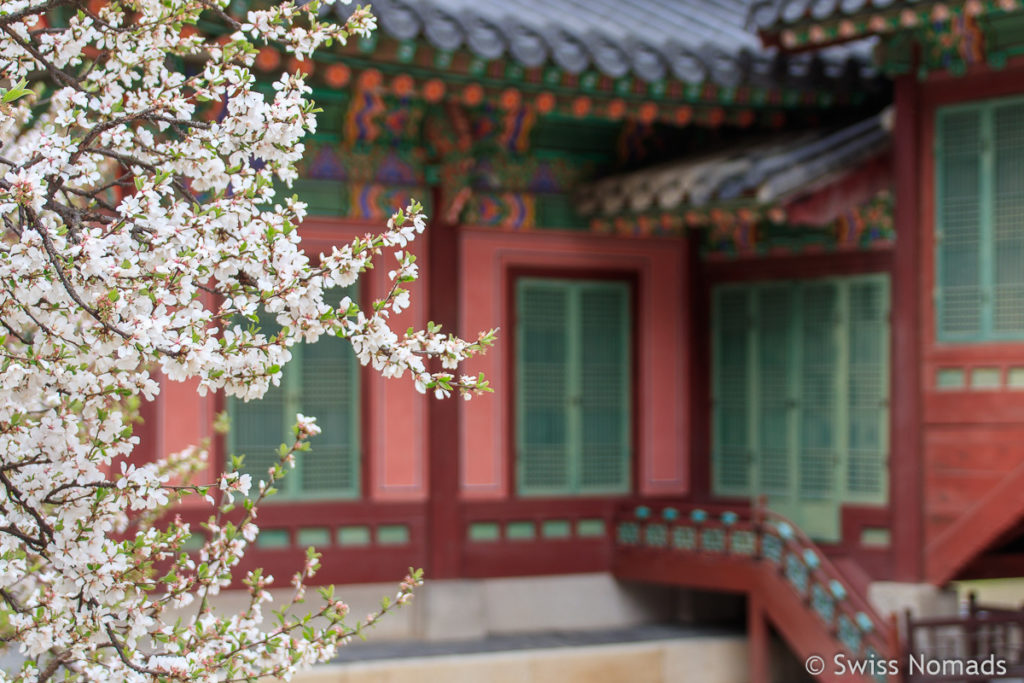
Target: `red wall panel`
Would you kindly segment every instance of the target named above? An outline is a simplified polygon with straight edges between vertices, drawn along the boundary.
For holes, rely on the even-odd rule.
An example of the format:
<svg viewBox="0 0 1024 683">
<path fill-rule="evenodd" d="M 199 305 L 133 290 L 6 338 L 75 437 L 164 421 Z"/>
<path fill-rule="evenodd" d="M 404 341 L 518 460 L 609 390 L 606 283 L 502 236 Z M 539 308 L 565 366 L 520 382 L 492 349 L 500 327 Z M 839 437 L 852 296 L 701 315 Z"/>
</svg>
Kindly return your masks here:
<svg viewBox="0 0 1024 683">
<path fill-rule="evenodd" d="M 510 384 L 509 343 L 511 336 L 509 302 L 510 273 L 518 269 L 537 269 L 566 276 L 597 271 L 621 273 L 635 278 L 637 335 L 634 349 L 638 361 L 635 393 L 637 492 L 650 495 L 678 495 L 687 491 L 689 462 L 688 395 L 688 345 L 691 334 L 685 313 L 690 299 L 686 268 L 688 243 L 680 240 L 649 238 L 643 240 L 550 232 L 511 233 L 469 228 L 463 230 L 462 254 L 461 333 L 467 336 L 496 325 L 503 325 L 496 347 L 469 365 L 469 370 L 486 372 L 497 392 L 491 398 L 462 404 L 461 467 L 463 498 L 479 500 L 506 498 L 514 494 L 509 474 L 512 426 L 506 388 Z"/>
<path fill-rule="evenodd" d="M 1018 61 L 1002 71 L 992 71 L 982 67 L 953 82 L 948 74 L 938 74 L 918 86 L 920 101 L 916 122 L 921 142 L 917 158 L 919 195 L 917 235 L 920 245 L 920 390 L 922 397 L 921 433 L 923 441 L 925 544 L 929 579 L 940 581 L 950 578 L 949 572 L 971 560 L 958 554 L 978 553 L 981 543 L 1002 533 L 1009 521 L 987 511 L 1002 508 L 1009 514 L 1015 514 L 1009 506 L 991 505 L 1001 485 L 1024 461 L 1024 392 L 1007 384 L 1009 369 L 1024 368 L 1024 343 L 943 344 L 936 341 L 935 278 L 935 190 L 934 125 L 937 108 L 946 105 L 1024 93 L 1024 63 Z M 971 387 L 972 370 L 991 367 L 999 371 L 999 387 Z M 942 389 L 937 382 L 940 370 L 962 371 L 966 385 L 962 388 Z M 942 569 L 933 567 L 940 558 Z"/>
</svg>

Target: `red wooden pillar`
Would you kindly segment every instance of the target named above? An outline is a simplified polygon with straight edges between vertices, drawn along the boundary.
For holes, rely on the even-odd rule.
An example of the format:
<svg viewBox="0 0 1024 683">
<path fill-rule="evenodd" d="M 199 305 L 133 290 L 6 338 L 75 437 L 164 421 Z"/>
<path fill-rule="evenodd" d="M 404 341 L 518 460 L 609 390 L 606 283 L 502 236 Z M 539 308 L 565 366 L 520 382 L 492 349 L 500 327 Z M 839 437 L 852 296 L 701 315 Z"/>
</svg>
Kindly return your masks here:
<svg viewBox="0 0 1024 683">
<path fill-rule="evenodd" d="M 758 598 L 753 591 L 748 595 L 747 610 L 747 615 L 749 683 L 771 683 L 770 660 L 770 636 L 766 616 Z"/>
<path fill-rule="evenodd" d="M 132 456 L 133 462 L 138 464 L 152 462 L 168 454 L 160 452 L 160 430 L 159 421 L 164 417 L 162 413 L 162 396 L 159 395 L 152 400 L 142 399 L 139 406 L 139 417 L 141 422 L 133 425 L 133 434 L 139 438 L 139 444 L 133 451 Z"/>
<path fill-rule="evenodd" d="M 437 400 L 430 397 L 428 412 L 429 435 L 428 464 L 429 498 L 428 507 L 428 567 L 426 573 L 430 579 L 454 578 L 461 573 L 462 537 L 458 510 L 460 473 L 459 460 L 459 442 L 460 424 L 459 399 Z M 450 200 L 441 189 L 434 187 L 432 194 L 431 219 L 426 233 L 428 245 L 429 277 L 428 316 L 431 321 L 443 325 L 444 330 L 455 334 L 459 328 L 458 294 L 460 285 L 460 245 L 458 225 L 447 221 L 444 208 Z M 434 369 L 441 369 L 438 362 Z"/>
<path fill-rule="evenodd" d="M 688 385 L 689 396 L 691 437 L 690 490 L 695 500 L 708 500 L 711 496 L 711 429 L 712 417 L 711 394 L 711 338 L 710 295 L 708 279 L 700 255 L 701 245 L 705 236 L 704 230 L 690 232 L 683 241 L 684 265 L 689 271 L 686 275 L 689 281 L 689 300 L 684 300 L 690 323 L 688 329 L 695 331 L 687 340 L 689 353 L 687 374 L 691 379 Z"/>
<path fill-rule="evenodd" d="M 912 75 L 898 78 L 895 87 L 896 118 L 894 131 L 895 217 L 896 235 L 891 315 L 892 347 L 891 417 L 890 494 L 894 578 L 903 581 L 920 581 L 923 577 L 923 488 L 921 394 L 921 300 L 919 182 L 923 174 L 919 165 L 921 139 L 919 87 Z"/>
</svg>

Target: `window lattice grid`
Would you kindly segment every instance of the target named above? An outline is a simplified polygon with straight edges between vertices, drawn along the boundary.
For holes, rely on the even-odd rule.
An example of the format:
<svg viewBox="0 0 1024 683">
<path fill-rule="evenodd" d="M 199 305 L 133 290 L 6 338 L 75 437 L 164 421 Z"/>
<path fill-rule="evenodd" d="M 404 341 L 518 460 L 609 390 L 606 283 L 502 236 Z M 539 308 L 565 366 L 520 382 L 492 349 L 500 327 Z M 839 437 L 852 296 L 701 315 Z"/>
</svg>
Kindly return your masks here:
<svg viewBox="0 0 1024 683">
<path fill-rule="evenodd" d="M 261 400 L 246 402 L 231 399 L 228 404 L 232 425 L 229 441 L 229 452 L 245 456 L 242 471 L 251 475 L 254 481 L 266 480 L 269 468 L 279 461 L 278 450 L 281 443 L 292 443 L 291 428 L 298 412 L 317 418 L 322 433 L 311 440 L 311 449 L 297 455 L 296 471 L 289 473 L 278 485 L 280 498 L 350 498 L 359 496 L 359 399 L 358 361 L 348 342 L 327 335 L 314 344 L 298 344 L 292 348 L 293 359 L 283 367 L 279 386 L 272 385 Z M 260 313 L 256 327 L 268 337 L 278 334 L 280 327 L 271 315 Z M 335 289 L 325 293 L 326 300 L 340 300 L 344 295 L 355 296 L 351 290 Z M 236 324 L 249 325 L 249 321 L 241 320 Z"/>
<path fill-rule="evenodd" d="M 1024 101 L 1006 98 L 945 107 L 938 111 L 936 135 L 936 319 L 938 340 L 948 342 L 975 342 L 1024 339 L 1024 191 Z"/>
<path fill-rule="evenodd" d="M 287 427 L 285 419 L 286 397 L 284 385 L 271 384 L 261 400 L 244 403 L 236 399 L 230 399 L 231 416 L 230 451 L 235 455 L 245 455 L 241 472 L 251 475 L 254 484 L 268 479 L 268 471 L 279 461 L 278 448 L 283 441 Z M 281 329 L 269 315 L 259 315 L 258 329 L 268 338 L 273 338 Z M 237 324 L 244 327 L 250 325 L 248 321 L 240 320 Z"/>
<path fill-rule="evenodd" d="M 568 291 L 539 284 L 520 289 L 519 341 L 520 373 L 518 392 L 521 427 L 519 443 L 520 488 L 525 491 L 559 490 L 570 487 L 568 418 L 569 404 L 569 351 L 566 329 L 569 306 Z"/>
<path fill-rule="evenodd" d="M 628 288 L 624 283 L 525 278 L 517 283 L 517 363 L 519 382 L 517 394 L 517 450 L 518 490 L 525 495 L 561 495 L 629 492 L 630 483 L 629 317 Z"/>
<path fill-rule="evenodd" d="M 949 112 L 940 119 L 941 164 L 937 170 L 940 184 L 938 213 L 942 232 L 938 237 L 940 269 L 937 278 L 941 292 L 939 329 L 951 335 L 977 335 L 981 332 L 983 295 L 980 248 L 982 224 L 982 121 L 977 111 Z"/>
<path fill-rule="evenodd" d="M 233 399 L 233 406 L 231 424 L 231 443 L 230 451 L 235 455 L 245 455 L 241 471 L 251 476 L 255 488 L 256 482 L 268 480 L 268 470 L 278 462 L 278 446 L 283 443 L 286 427 L 284 417 L 285 405 L 284 388 L 272 385 L 261 400 L 242 404 Z"/>
<path fill-rule="evenodd" d="M 628 313 L 625 288 L 586 287 L 579 290 L 580 326 L 580 410 L 582 447 L 579 466 L 580 489 L 623 490 L 623 485 L 629 481 L 628 464 L 629 423 L 628 418 Z"/>
<path fill-rule="evenodd" d="M 336 337 L 324 337 L 315 344 L 303 348 L 301 371 L 302 376 L 301 393 L 302 414 L 315 417 L 322 431 L 311 443 L 311 450 L 298 455 L 302 462 L 300 469 L 302 490 L 311 494 L 332 492 L 356 495 L 359 489 L 358 453 L 352 436 L 359 428 L 356 412 L 352 407 L 357 402 L 358 365 L 353 360 L 352 351 L 347 342 Z"/>
<path fill-rule="evenodd" d="M 791 384 L 792 367 L 789 331 L 793 314 L 793 287 L 784 286 L 759 289 L 757 297 L 758 370 L 759 420 L 758 442 L 760 485 L 761 491 L 768 494 L 787 494 L 791 488 L 790 463 L 790 417 L 794 401 Z"/>
<path fill-rule="evenodd" d="M 800 481 L 799 490 L 801 499 L 829 499 L 836 493 L 834 465 L 838 458 L 836 399 L 837 386 L 836 367 L 838 360 L 837 336 L 838 314 L 837 288 L 834 284 L 822 283 L 803 287 L 801 293 L 801 353 L 800 382 L 801 392 L 799 468 Z"/>
<path fill-rule="evenodd" d="M 713 488 L 718 495 L 768 495 L 769 504 L 814 532 L 819 538 L 837 540 L 839 532 L 838 511 L 842 502 L 882 503 L 887 499 L 889 306 L 887 277 L 874 275 L 791 282 L 777 282 L 722 286 L 713 291 Z M 757 476 L 730 480 L 722 474 L 732 471 L 727 456 L 736 453 L 735 471 Z M 750 484 L 742 488 L 728 486 L 734 482 Z"/>
<path fill-rule="evenodd" d="M 999 107 L 994 110 L 994 136 L 998 144 L 994 146 L 993 203 L 993 331 L 998 334 L 1024 332 L 1024 103 Z"/>
<path fill-rule="evenodd" d="M 878 497 L 884 497 L 885 477 L 885 455 L 889 447 L 885 440 L 885 422 L 888 415 L 887 346 L 887 292 L 879 281 L 852 284 L 849 293 L 850 303 L 848 393 L 848 455 L 847 490 L 852 493 Z"/>
<path fill-rule="evenodd" d="M 742 289 L 720 290 L 716 299 L 717 340 L 715 346 L 715 377 L 716 381 L 715 412 L 718 427 L 716 443 L 717 449 L 715 467 L 717 486 L 721 489 L 746 491 L 750 484 L 749 411 L 747 389 L 749 366 L 750 330 L 750 291 Z"/>
</svg>

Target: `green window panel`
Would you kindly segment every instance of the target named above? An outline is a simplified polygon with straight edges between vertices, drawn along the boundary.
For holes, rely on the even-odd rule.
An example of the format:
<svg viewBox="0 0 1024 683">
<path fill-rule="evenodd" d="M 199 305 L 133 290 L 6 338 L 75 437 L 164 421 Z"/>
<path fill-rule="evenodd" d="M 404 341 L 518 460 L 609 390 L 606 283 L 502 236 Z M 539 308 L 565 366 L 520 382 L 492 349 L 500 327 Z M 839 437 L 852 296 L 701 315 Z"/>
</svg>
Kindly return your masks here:
<svg viewBox="0 0 1024 683">
<path fill-rule="evenodd" d="M 756 443 L 759 460 L 759 491 L 766 494 L 789 495 L 793 484 L 790 460 L 790 445 L 793 440 L 793 407 L 794 398 L 791 379 L 793 374 L 793 352 L 789 335 L 795 318 L 794 301 L 795 288 L 787 285 L 779 286 L 770 285 L 758 289 L 754 296 L 757 312 L 757 362 L 758 374 L 756 378 L 758 410 L 754 413 L 758 416 Z"/>
<path fill-rule="evenodd" d="M 790 517 L 818 539 L 835 540 L 839 535 L 839 507 L 843 502 L 884 503 L 887 497 L 889 296 L 886 276 L 860 276 L 797 282 L 778 282 L 720 286 L 713 293 L 713 483 L 717 495 L 766 495 L 771 506 Z"/>
<path fill-rule="evenodd" d="M 331 531 L 326 527 L 307 527 L 299 529 L 296 540 L 298 546 L 303 547 L 315 546 L 316 547 L 325 547 L 330 545 L 331 539 Z"/>
<path fill-rule="evenodd" d="M 471 542 L 485 542 L 496 541 L 500 539 L 500 527 L 498 523 L 494 522 L 472 522 L 468 528 L 468 537 Z"/>
<path fill-rule="evenodd" d="M 517 281 L 517 334 L 516 458 L 518 491 L 524 495 L 585 495 L 625 493 L 630 489 L 630 441 L 629 344 L 630 322 L 628 285 L 619 282 L 524 278 Z"/>
<path fill-rule="evenodd" d="M 842 373 L 837 372 L 840 352 L 838 330 L 841 323 L 839 315 L 839 288 L 833 281 L 810 284 L 801 288 L 798 313 L 800 317 L 800 335 L 797 345 L 800 356 L 799 375 L 795 383 L 799 386 L 800 423 L 799 442 L 799 498 L 806 500 L 832 500 L 837 494 L 835 465 L 838 459 L 839 433 L 842 416 L 838 409 L 840 402 L 838 392 Z"/>
<path fill-rule="evenodd" d="M 1024 339 L 1024 102 L 1018 98 L 989 101 L 941 108 L 937 115 L 936 150 L 936 282 L 937 338 L 947 342 L 970 342 Z"/>
<path fill-rule="evenodd" d="M 606 533 L 606 526 L 603 519 L 580 519 L 576 525 L 576 536 L 582 538 L 604 537 Z"/>
<path fill-rule="evenodd" d="M 278 485 L 277 499 L 297 500 L 355 498 L 360 495 L 359 363 L 348 342 L 332 336 L 323 336 L 316 344 L 297 344 L 292 347 L 292 360 L 283 368 L 280 386 L 271 386 L 261 400 L 245 402 L 234 399 L 228 401 L 231 429 L 228 439 L 229 453 L 245 455 L 243 471 L 250 474 L 254 481 L 266 480 L 268 469 L 277 462 L 279 444 L 293 442 L 292 428 L 297 413 L 316 417 L 322 433 L 311 440 L 311 450 L 296 455 L 296 466 Z M 280 328 L 271 316 L 260 314 L 258 325 L 267 337 L 276 334 Z M 334 290 L 327 295 L 330 301 L 340 300 L 344 295 L 355 296 L 351 291 Z"/>
<path fill-rule="evenodd" d="M 284 548 L 289 548 L 291 545 L 290 535 L 288 529 L 261 529 L 256 540 L 256 546 L 260 548 L 271 548 L 275 549 Z"/>
<path fill-rule="evenodd" d="M 380 545 L 407 545 L 410 541 L 410 534 L 409 527 L 404 524 L 386 524 L 377 527 L 377 543 Z"/>
<path fill-rule="evenodd" d="M 337 540 L 339 545 L 344 547 L 359 546 L 369 546 L 371 543 L 371 536 L 370 527 L 363 525 L 341 526 L 337 531 Z"/>
<path fill-rule="evenodd" d="M 994 297 L 993 308 L 993 330 L 996 335 L 1024 335 L 1024 103 L 998 107 L 993 110 L 993 123 L 995 144 L 993 148 L 993 195 L 992 224 Z"/>
<path fill-rule="evenodd" d="M 551 539 L 563 539 L 571 537 L 572 534 L 570 520 L 559 520 L 544 520 L 541 524 L 541 534 L 542 538 Z"/>
<path fill-rule="evenodd" d="M 715 349 L 714 360 L 714 435 L 715 489 L 724 494 L 746 494 L 750 492 L 751 436 L 753 427 L 748 398 L 751 343 L 749 329 L 751 317 L 752 293 L 749 289 L 718 288 L 714 293 L 713 345 Z"/>
<path fill-rule="evenodd" d="M 848 305 L 848 323 L 846 330 L 848 349 L 848 369 L 846 381 L 846 398 L 841 414 L 846 420 L 847 446 L 846 501 L 882 504 L 887 500 L 888 482 L 889 418 L 889 281 L 885 277 L 852 281 L 847 291 Z"/>
</svg>

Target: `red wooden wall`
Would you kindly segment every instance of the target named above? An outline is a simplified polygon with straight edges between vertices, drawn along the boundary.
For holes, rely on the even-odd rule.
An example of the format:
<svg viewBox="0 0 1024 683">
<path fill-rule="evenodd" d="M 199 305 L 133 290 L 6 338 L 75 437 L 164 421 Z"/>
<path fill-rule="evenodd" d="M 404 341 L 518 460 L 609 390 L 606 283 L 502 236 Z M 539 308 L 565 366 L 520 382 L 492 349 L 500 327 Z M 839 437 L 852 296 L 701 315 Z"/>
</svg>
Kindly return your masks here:
<svg viewBox="0 0 1024 683">
<path fill-rule="evenodd" d="M 875 578 L 944 581 L 1017 524 L 1024 511 L 1024 389 L 1010 386 L 1011 371 L 1024 372 L 1024 344 L 943 345 L 935 342 L 933 137 L 935 108 L 949 103 L 1024 93 L 1024 61 L 997 72 L 978 69 L 959 79 L 938 74 L 922 84 L 909 77 L 898 82 L 895 145 L 897 242 L 891 253 L 769 258 L 753 262 L 700 266 L 692 241 L 651 238 L 633 239 L 544 231 L 514 233 L 438 223 L 418 247 L 422 279 L 415 287 L 407 324 L 422 326 L 430 317 L 466 335 L 501 325 L 501 340 L 512 335 L 508 306 L 511 274 L 518 269 L 558 273 L 617 272 L 631 278 L 636 288 L 635 490 L 627 497 L 538 501 L 516 497 L 512 479 L 512 416 L 505 390 L 511 379 L 509 354 L 504 342 L 466 369 L 487 372 L 497 393 L 466 403 L 431 404 L 407 383 L 364 375 L 364 496 L 360 502 L 296 504 L 269 509 L 261 521 L 295 535 L 306 524 L 362 524 L 371 528 L 370 551 L 335 547 L 325 549 L 330 582 L 379 579 L 412 564 L 436 569 L 435 576 L 470 576 L 600 570 L 608 568 L 608 541 L 580 531 L 598 519 L 608 523 L 617 504 L 649 497 L 707 500 L 709 464 L 708 293 L 714 282 L 890 271 L 893 289 L 891 507 L 844 510 L 844 543 L 830 551 L 848 556 Z M 198 398 L 193 386 L 170 383 L 146 413 L 155 417 L 144 429 L 147 450 L 168 453 L 210 436 L 213 415 L 223 406 L 215 397 Z M 307 247 L 315 251 L 377 226 L 318 218 L 303 226 Z M 889 526 L 893 538 L 889 549 L 865 549 L 852 542 L 862 526 Z M 378 525 L 407 524 L 409 542 L 386 549 L 375 541 Z M 961 369 L 966 379 L 963 389 L 939 389 L 936 380 L 939 370 Z M 997 387 L 972 386 L 972 372 L 996 369 Z M 469 542 L 469 532 L 483 524 L 498 529 L 495 540 Z M 510 539 L 506 529 L 516 524 L 534 529 L 533 539 Z M 383 289 L 386 267 L 371 271 L 371 289 Z M 224 455 L 216 438 L 212 468 Z"/>
<path fill-rule="evenodd" d="M 383 380 L 370 370 L 363 369 L 363 495 L 359 501 L 268 503 L 259 518 L 261 528 L 287 540 L 286 547 L 253 547 L 244 567 L 261 566 L 284 577 L 296 570 L 305 533 L 323 533 L 324 583 L 399 579 L 408 566 L 424 566 L 431 577 L 522 575 L 608 570 L 610 563 L 609 529 L 619 505 L 651 496 L 679 496 L 687 492 L 689 468 L 688 367 L 689 243 L 676 239 L 630 239 L 558 232 L 510 233 L 450 225 L 437 218 L 424 239 L 415 243 L 421 278 L 413 287 L 412 308 L 392 323 L 400 329 L 412 325 L 423 327 L 429 318 L 468 336 L 495 326 L 502 327 L 497 346 L 465 369 L 470 372 L 486 371 L 496 392 L 470 401 L 437 401 L 418 394 L 408 380 Z M 514 272 L 526 268 L 564 277 L 597 272 L 620 274 L 634 282 L 637 362 L 634 392 L 635 466 L 632 492 L 626 496 L 553 499 L 519 498 L 513 488 L 510 342 L 513 330 L 508 307 Z M 143 411 L 149 419 L 143 429 L 143 450 L 153 455 L 211 439 L 212 451 L 207 477 L 212 479 L 224 460 L 224 440 L 213 435 L 212 419 L 224 406 L 223 397 L 198 397 L 194 385 L 165 382 L 159 399 Z M 316 254 L 379 225 L 315 217 L 301 227 L 307 252 Z M 387 263 L 382 263 L 364 279 L 363 306 L 385 291 Z M 196 501 L 181 508 L 182 518 L 196 527 L 210 514 Z M 495 539 L 469 537 L 481 529 L 496 529 Z M 409 537 L 396 541 L 386 533 L 402 526 Z M 348 529 L 363 535 L 353 543 L 339 540 Z"/>
<path fill-rule="evenodd" d="M 634 348 L 638 363 L 634 389 L 636 492 L 647 495 L 680 495 L 686 491 L 689 433 L 686 387 L 689 383 L 686 348 L 692 333 L 685 325 L 690 291 L 684 279 L 687 243 L 676 239 L 629 239 L 553 232 L 511 233 L 466 227 L 462 239 L 463 274 L 461 331 L 465 335 L 502 324 L 506 340 L 511 338 L 509 295 L 513 271 L 529 269 L 567 276 L 597 272 L 618 273 L 635 279 L 637 337 Z M 514 497 L 511 479 L 511 416 L 506 395 L 499 400 L 470 401 L 462 404 L 461 465 L 460 486 L 465 499 L 490 500 Z M 485 372 L 497 387 L 508 387 L 512 379 L 508 343 L 501 344 L 469 366 Z"/>
<path fill-rule="evenodd" d="M 1024 482 L 1024 387 L 1012 386 L 1010 373 L 1024 372 L 1024 343 L 945 344 L 937 342 L 934 299 L 935 275 L 935 178 L 934 142 L 936 109 L 944 105 L 1024 93 L 1024 63 L 1018 62 L 999 72 L 980 67 L 960 78 L 938 73 L 922 84 L 906 78 L 898 87 L 914 116 L 917 153 L 913 176 L 916 180 L 916 241 L 920 242 L 917 281 L 920 328 L 920 444 L 924 487 L 923 518 L 925 574 L 938 583 L 953 577 L 967 562 L 1010 530 L 1024 513 L 1024 498 L 1019 491 Z M 963 372 L 964 384 L 958 388 L 943 388 L 937 383 L 940 371 Z M 991 374 L 996 382 L 986 381 Z"/>
<path fill-rule="evenodd" d="M 262 530 L 287 534 L 292 548 L 252 548 L 241 569 L 261 566 L 279 577 L 290 576 L 303 558 L 293 547 L 304 545 L 299 535 L 309 531 L 325 532 L 331 540 L 317 547 L 323 554 L 322 582 L 357 582 L 400 579 L 410 566 L 427 566 L 427 456 L 429 429 L 426 398 L 417 393 L 410 381 L 386 380 L 365 367 L 362 371 L 362 495 L 359 501 L 267 502 L 258 520 Z M 143 457 L 172 452 L 209 439 L 211 446 L 210 462 L 203 479 L 214 480 L 224 461 L 224 438 L 214 435 L 212 426 L 215 415 L 226 407 L 223 396 L 198 396 L 194 384 L 163 381 L 161 393 L 154 403 L 143 408 L 143 417 L 147 419 L 141 431 Z M 305 249 L 312 259 L 359 234 L 380 230 L 377 224 L 312 217 L 301 226 Z M 426 325 L 430 271 L 429 259 L 420 258 L 420 280 L 413 285 L 412 306 L 391 322 L 398 329 Z M 388 290 L 386 254 L 361 282 L 361 296 L 364 307 Z M 209 508 L 197 499 L 185 502 L 179 514 L 196 532 L 209 515 Z M 358 532 L 354 542 L 342 544 L 338 536 L 344 529 Z M 402 526 L 407 532 L 408 539 L 389 537 L 386 532 Z M 424 243 L 414 243 L 412 250 L 422 257 Z"/>
</svg>

